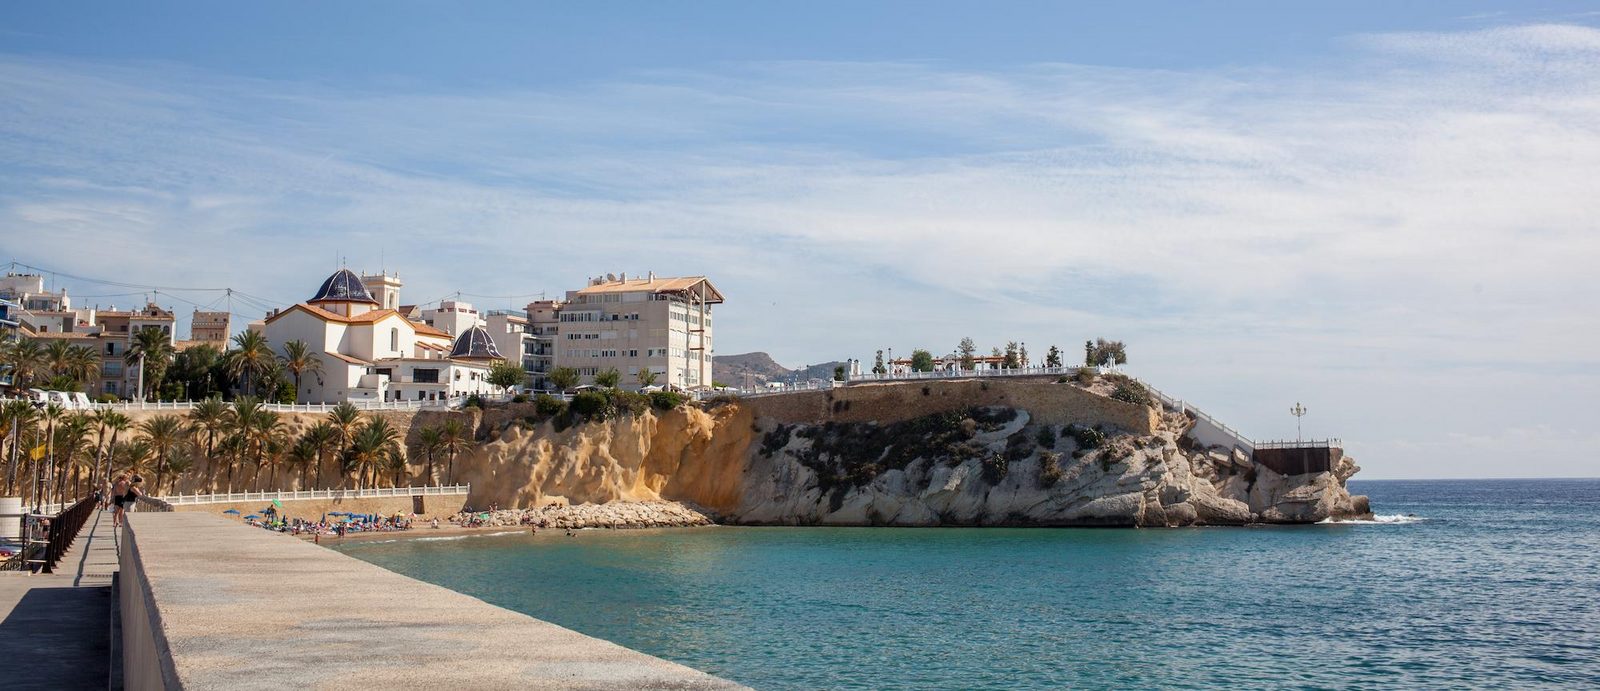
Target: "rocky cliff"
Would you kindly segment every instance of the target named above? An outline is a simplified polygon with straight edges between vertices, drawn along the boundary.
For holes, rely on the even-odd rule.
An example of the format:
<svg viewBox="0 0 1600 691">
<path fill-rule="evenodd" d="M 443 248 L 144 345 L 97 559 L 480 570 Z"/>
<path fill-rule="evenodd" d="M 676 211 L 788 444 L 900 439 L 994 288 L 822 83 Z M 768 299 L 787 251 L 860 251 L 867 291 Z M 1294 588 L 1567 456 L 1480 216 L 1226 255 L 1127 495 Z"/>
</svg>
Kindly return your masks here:
<svg viewBox="0 0 1600 691">
<path fill-rule="evenodd" d="M 472 506 L 530 507 L 552 502 L 685 501 L 715 512 L 728 522 L 746 524 L 903 525 L 1065 525 L 1158 526 L 1302 523 L 1367 513 L 1365 497 L 1351 497 L 1344 483 L 1359 467 L 1344 457 L 1332 472 L 1284 477 L 1231 450 L 1197 448 L 1184 437 L 1192 421 L 1182 415 L 1109 398 L 1104 390 L 1067 383 L 1008 381 L 883 385 L 771 398 L 711 407 L 647 412 L 564 428 L 514 407 L 485 417 L 479 432 L 485 442 L 456 462 L 456 477 L 473 483 Z"/>
</svg>

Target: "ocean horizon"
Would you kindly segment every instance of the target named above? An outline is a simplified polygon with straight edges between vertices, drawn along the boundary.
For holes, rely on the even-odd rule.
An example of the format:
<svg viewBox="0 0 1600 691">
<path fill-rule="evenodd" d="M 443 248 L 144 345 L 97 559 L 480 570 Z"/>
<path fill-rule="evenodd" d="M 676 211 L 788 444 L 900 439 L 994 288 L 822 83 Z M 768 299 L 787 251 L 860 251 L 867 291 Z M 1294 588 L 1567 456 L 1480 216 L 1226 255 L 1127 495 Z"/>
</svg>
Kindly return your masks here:
<svg viewBox="0 0 1600 691">
<path fill-rule="evenodd" d="M 859 688 L 976 689 L 1099 687 L 1593 686 L 1600 681 L 1600 532 L 1600 478 L 1519 480 L 1351 480 L 1351 491 L 1371 495 L 1375 520 L 1335 524 L 1167 529 L 715 527 L 699 529 L 522 533 L 348 543 L 334 547 L 351 556 L 594 636 L 763 689 Z"/>
</svg>

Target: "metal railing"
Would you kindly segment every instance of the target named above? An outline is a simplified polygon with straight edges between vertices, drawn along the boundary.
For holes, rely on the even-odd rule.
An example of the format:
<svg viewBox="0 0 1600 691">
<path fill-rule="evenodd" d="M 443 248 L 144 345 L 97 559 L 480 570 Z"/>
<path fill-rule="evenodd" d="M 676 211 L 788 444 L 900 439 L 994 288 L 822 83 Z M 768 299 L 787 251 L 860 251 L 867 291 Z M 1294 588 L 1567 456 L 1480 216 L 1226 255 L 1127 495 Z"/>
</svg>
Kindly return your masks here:
<svg viewBox="0 0 1600 691">
<path fill-rule="evenodd" d="M 42 573 L 52 573 L 55 566 L 66 553 L 88 519 L 98 507 L 98 500 L 91 496 L 79 500 L 60 513 L 52 517 L 38 517 L 34 520 L 48 521 L 47 525 L 43 526 L 44 542 L 42 553 L 38 559 L 30 559 L 29 562 L 38 564 Z"/>
<path fill-rule="evenodd" d="M 1313 448 L 1343 448 L 1342 440 L 1337 438 L 1319 440 L 1276 440 L 1259 442 L 1255 444 L 1255 449 L 1290 449 Z"/>
<path fill-rule="evenodd" d="M 380 488 L 242 492 L 210 494 L 169 495 L 152 499 L 172 506 L 221 503 L 239 503 L 278 500 L 282 501 L 336 499 L 355 499 L 389 497 L 433 496 L 470 494 L 470 484 L 442 485 Z"/>
</svg>

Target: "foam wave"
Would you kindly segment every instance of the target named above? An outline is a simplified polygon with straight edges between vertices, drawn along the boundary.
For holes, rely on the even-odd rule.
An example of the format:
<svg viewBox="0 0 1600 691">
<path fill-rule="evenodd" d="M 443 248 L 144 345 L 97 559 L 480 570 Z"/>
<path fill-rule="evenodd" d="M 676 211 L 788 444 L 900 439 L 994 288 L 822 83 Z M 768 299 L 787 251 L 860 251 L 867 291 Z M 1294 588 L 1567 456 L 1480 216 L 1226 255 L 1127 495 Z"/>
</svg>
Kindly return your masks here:
<svg viewBox="0 0 1600 691">
<path fill-rule="evenodd" d="M 1422 522 L 1428 519 L 1415 515 L 1391 514 L 1389 515 L 1375 515 L 1370 519 L 1337 519 L 1331 518 L 1318 522 L 1322 524 L 1382 525 L 1407 524 Z"/>
</svg>

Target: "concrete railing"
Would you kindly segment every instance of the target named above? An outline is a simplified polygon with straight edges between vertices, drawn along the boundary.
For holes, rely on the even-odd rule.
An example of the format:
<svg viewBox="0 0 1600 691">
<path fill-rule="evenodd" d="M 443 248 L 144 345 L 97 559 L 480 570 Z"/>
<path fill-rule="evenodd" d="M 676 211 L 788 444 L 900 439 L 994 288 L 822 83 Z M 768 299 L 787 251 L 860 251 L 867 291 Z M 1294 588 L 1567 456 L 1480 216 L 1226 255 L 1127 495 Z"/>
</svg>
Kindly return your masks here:
<svg viewBox="0 0 1600 691">
<path fill-rule="evenodd" d="M 172 506 L 225 503 L 237 503 L 278 500 L 283 501 L 357 499 L 390 497 L 437 496 L 470 494 L 471 484 L 379 488 L 282 491 L 266 491 L 208 494 L 170 495 L 157 499 Z"/>
<path fill-rule="evenodd" d="M 911 381 L 931 379 L 957 379 L 981 377 L 1069 376 L 1074 375 L 1081 369 L 1087 369 L 1092 373 L 1100 373 L 1103 368 L 1097 367 L 1069 366 L 1057 367 L 1031 367 L 996 369 L 952 370 L 939 370 L 924 372 L 905 372 L 882 374 L 864 373 L 849 376 L 849 383 L 888 381 Z M 1112 368 L 1104 368 L 1105 371 L 1113 371 Z"/>
<path fill-rule="evenodd" d="M 123 689 L 409 688 L 472 689 L 488 688 L 733 689 L 737 684 L 490 604 L 476 598 L 413 579 L 299 539 L 198 512 L 130 513 L 121 534 L 118 579 L 123 662 Z"/>
<path fill-rule="evenodd" d="M 138 411 L 188 411 L 198 405 L 199 401 L 126 401 L 114 403 L 96 403 L 63 405 L 70 410 L 109 410 L 121 412 Z M 385 411 L 446 410 L 460 408 L 465 402 L 465 396 L 447 400 L 425 401 L 381 401 L 353 400 L 348 402 L 361 411 Z M 340 404 L 332 403 L 286 404 L 276 403 L 263 403 L 262 408 L 269 411 L 287 413 L 327 413 Z M 497 400 L 501 397 L 484 397 L 489 400 Z M 0 398 L 0 403 L 12 399 Z"/>
</svg>

